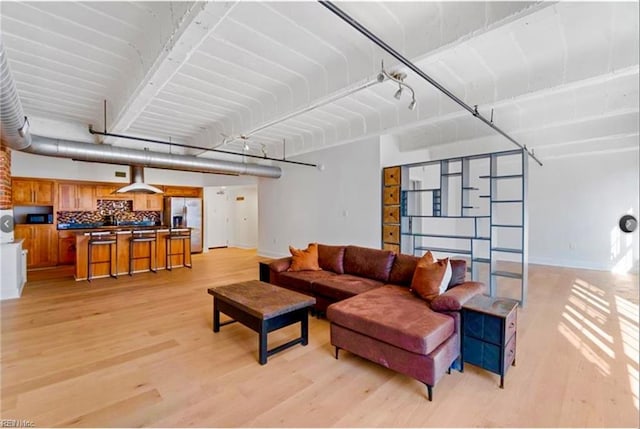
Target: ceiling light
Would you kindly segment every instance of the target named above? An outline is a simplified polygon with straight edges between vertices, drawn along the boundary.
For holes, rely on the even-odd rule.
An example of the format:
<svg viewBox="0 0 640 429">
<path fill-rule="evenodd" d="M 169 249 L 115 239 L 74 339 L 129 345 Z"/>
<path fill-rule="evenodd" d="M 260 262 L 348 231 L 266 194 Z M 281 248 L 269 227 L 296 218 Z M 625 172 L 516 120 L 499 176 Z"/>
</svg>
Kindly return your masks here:
<svg viewBox="0 0 640 429">
<path fill-rule="evenodd" d="M 415 97 L 415 92 L 412 87 L 404 82 L 404 80 L 407 76 L 405 73 L 397 71 L 388 73 L 384 68 L 384 63 L 382 63 L 381 71 L 378 76 L 378 81 L 381 82 L 386 78 L 398 84 L 398 90 L 394 94 L 394 98 L 398 100 L 401 98 L 404 88 L 406 88 L 410 91 L 412 100 L 408 107 L 410 110 L 414 110 L 417 104 L 417 101 Z"/>
</svg>

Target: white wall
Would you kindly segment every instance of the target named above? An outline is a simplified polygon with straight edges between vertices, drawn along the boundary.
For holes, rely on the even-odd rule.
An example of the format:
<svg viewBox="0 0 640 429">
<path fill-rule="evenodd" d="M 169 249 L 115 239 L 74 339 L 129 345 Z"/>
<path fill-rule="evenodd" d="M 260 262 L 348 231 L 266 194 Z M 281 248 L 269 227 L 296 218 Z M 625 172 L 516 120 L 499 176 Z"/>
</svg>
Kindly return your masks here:
<svg viewBox="0 0 640 429">
<path fill-rule="evenodd" d="M 545 160 L 543 167 L 530 166 L 529 196 L 530 234 L 529 238 L 530 262 L 544 264 L 608 270 L 616 268 L 626 272 L 625 267 L 633 267 L 632 271 L 638 272 L 638 230 L 631 234 L 622 233 L 618 227 L 618 219 L 628 212 L 638 217 L 639 203 L 639 153 L 637 149 L 633 151 L 579 155 Z"/>
<path fill-rule="evenodd" d="M 315 168 L 282 164 L 283 174 L 279 180 L 259 179 L 258 194 L 259 202 L 259 238 L 258 251 L 260 255 L 276 257 L 290 254 L 287 246 L 306 247 L 309 242 L 318 242 L 328 244 L 353 244 L 379 248 L 381 237 L 381 176 L 379 138 L 369 138 L 352 143 L 306 154 L 295 159 L 324 165 L 324 171 Z"/>
<path fill-rule="evenodd" d="M 129 183 L 129 166 L 85 162 L 30 154 L 12 150 L 12 176 L 60 179 L 69 180 L 100 181 Z M 145 168 L 145 182 L 152 184 L 195 186 L 203 186 L 205 174 L 189 172 L 149 168 Z M 123 178 L 114 176 L 116 171 L 126 173 L 127 177 Z"/>
<path fill-rule="evenodd" d="M 12 151 L 12 176 L 72 180 L 97 181 L 129 183 L 129 166 L 85 162 L 68 159 L 50 157 L 25 153 L 17 151 Z M 257 178 L 253 176 L 237 176 L 189 172 L 163 169 L 145 168 L 145 182 L 153 184 L 195 186 L 199 187 L 208 186 L 226 186 L 257 185 Z M 125 172 L 127 176 L 123 178 L 114 176 L 116 171 Z"/>
</svg>

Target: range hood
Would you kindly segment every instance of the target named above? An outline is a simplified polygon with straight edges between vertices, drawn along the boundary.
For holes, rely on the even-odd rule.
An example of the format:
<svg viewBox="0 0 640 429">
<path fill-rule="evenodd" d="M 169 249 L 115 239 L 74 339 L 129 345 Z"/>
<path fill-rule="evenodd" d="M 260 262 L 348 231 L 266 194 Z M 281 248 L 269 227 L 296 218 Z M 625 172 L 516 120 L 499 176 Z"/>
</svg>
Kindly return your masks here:
<svg viewBox="0 0 640 429">
<path fill-rule="evenodd" d="M 115 191 L 117 193 L 136 193 L 157 194 L 161 194 L 164 192 L 159 189 L 148 184 L 144 183 L 144 168 L 141 166 L 130 166 L 130 170 L 131 184 L 123 187 Z"/>
</svg>

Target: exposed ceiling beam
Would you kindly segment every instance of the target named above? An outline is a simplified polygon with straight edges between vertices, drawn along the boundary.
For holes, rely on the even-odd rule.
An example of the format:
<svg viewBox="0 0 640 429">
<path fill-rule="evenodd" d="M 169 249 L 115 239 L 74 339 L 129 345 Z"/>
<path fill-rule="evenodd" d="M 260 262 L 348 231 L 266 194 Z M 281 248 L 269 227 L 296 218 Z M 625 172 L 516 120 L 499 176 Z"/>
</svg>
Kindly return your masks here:
<svg viewBox="0 0 640 429">
<path fill-rule="evenodd" d="M 108 130 L 117 133 L 122 132 L 129 128 L 150 103 L 187 61 L 190 57 L 232 10 L 238 2 L 195 2 L 178 24 L 167 41 L 143 79 L 137 84 L 136 89 L 122 105 L 118 107 Z"/>
</svg>

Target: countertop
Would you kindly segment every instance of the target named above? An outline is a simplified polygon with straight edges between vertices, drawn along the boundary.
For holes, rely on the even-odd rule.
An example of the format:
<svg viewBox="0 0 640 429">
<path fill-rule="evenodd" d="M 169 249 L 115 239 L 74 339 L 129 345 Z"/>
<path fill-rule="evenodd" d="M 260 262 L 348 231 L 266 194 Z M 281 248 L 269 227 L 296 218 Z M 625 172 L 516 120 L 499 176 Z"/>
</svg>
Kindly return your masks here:
<svg viewBox="0 0 640 429">
<path fill-rule="evenodd" d="M 170 228 L 167 226 L 105 226 L 101 227 L 80 229 L 77 228 L 73 229 L 66 229 L 63 231 L 70 231 L 78 235 L 88 235 L 92 232 L 103 231 L 115 232 L 117 234 L 131 234 L 133 230 L 139 231 L 140 230 L 147 230 L 161 232 L 169 232 Z M 183 228 L 171 228 L 171 231 L 189 231 L 190 228 L 185 227 Z"/>
</svg>

